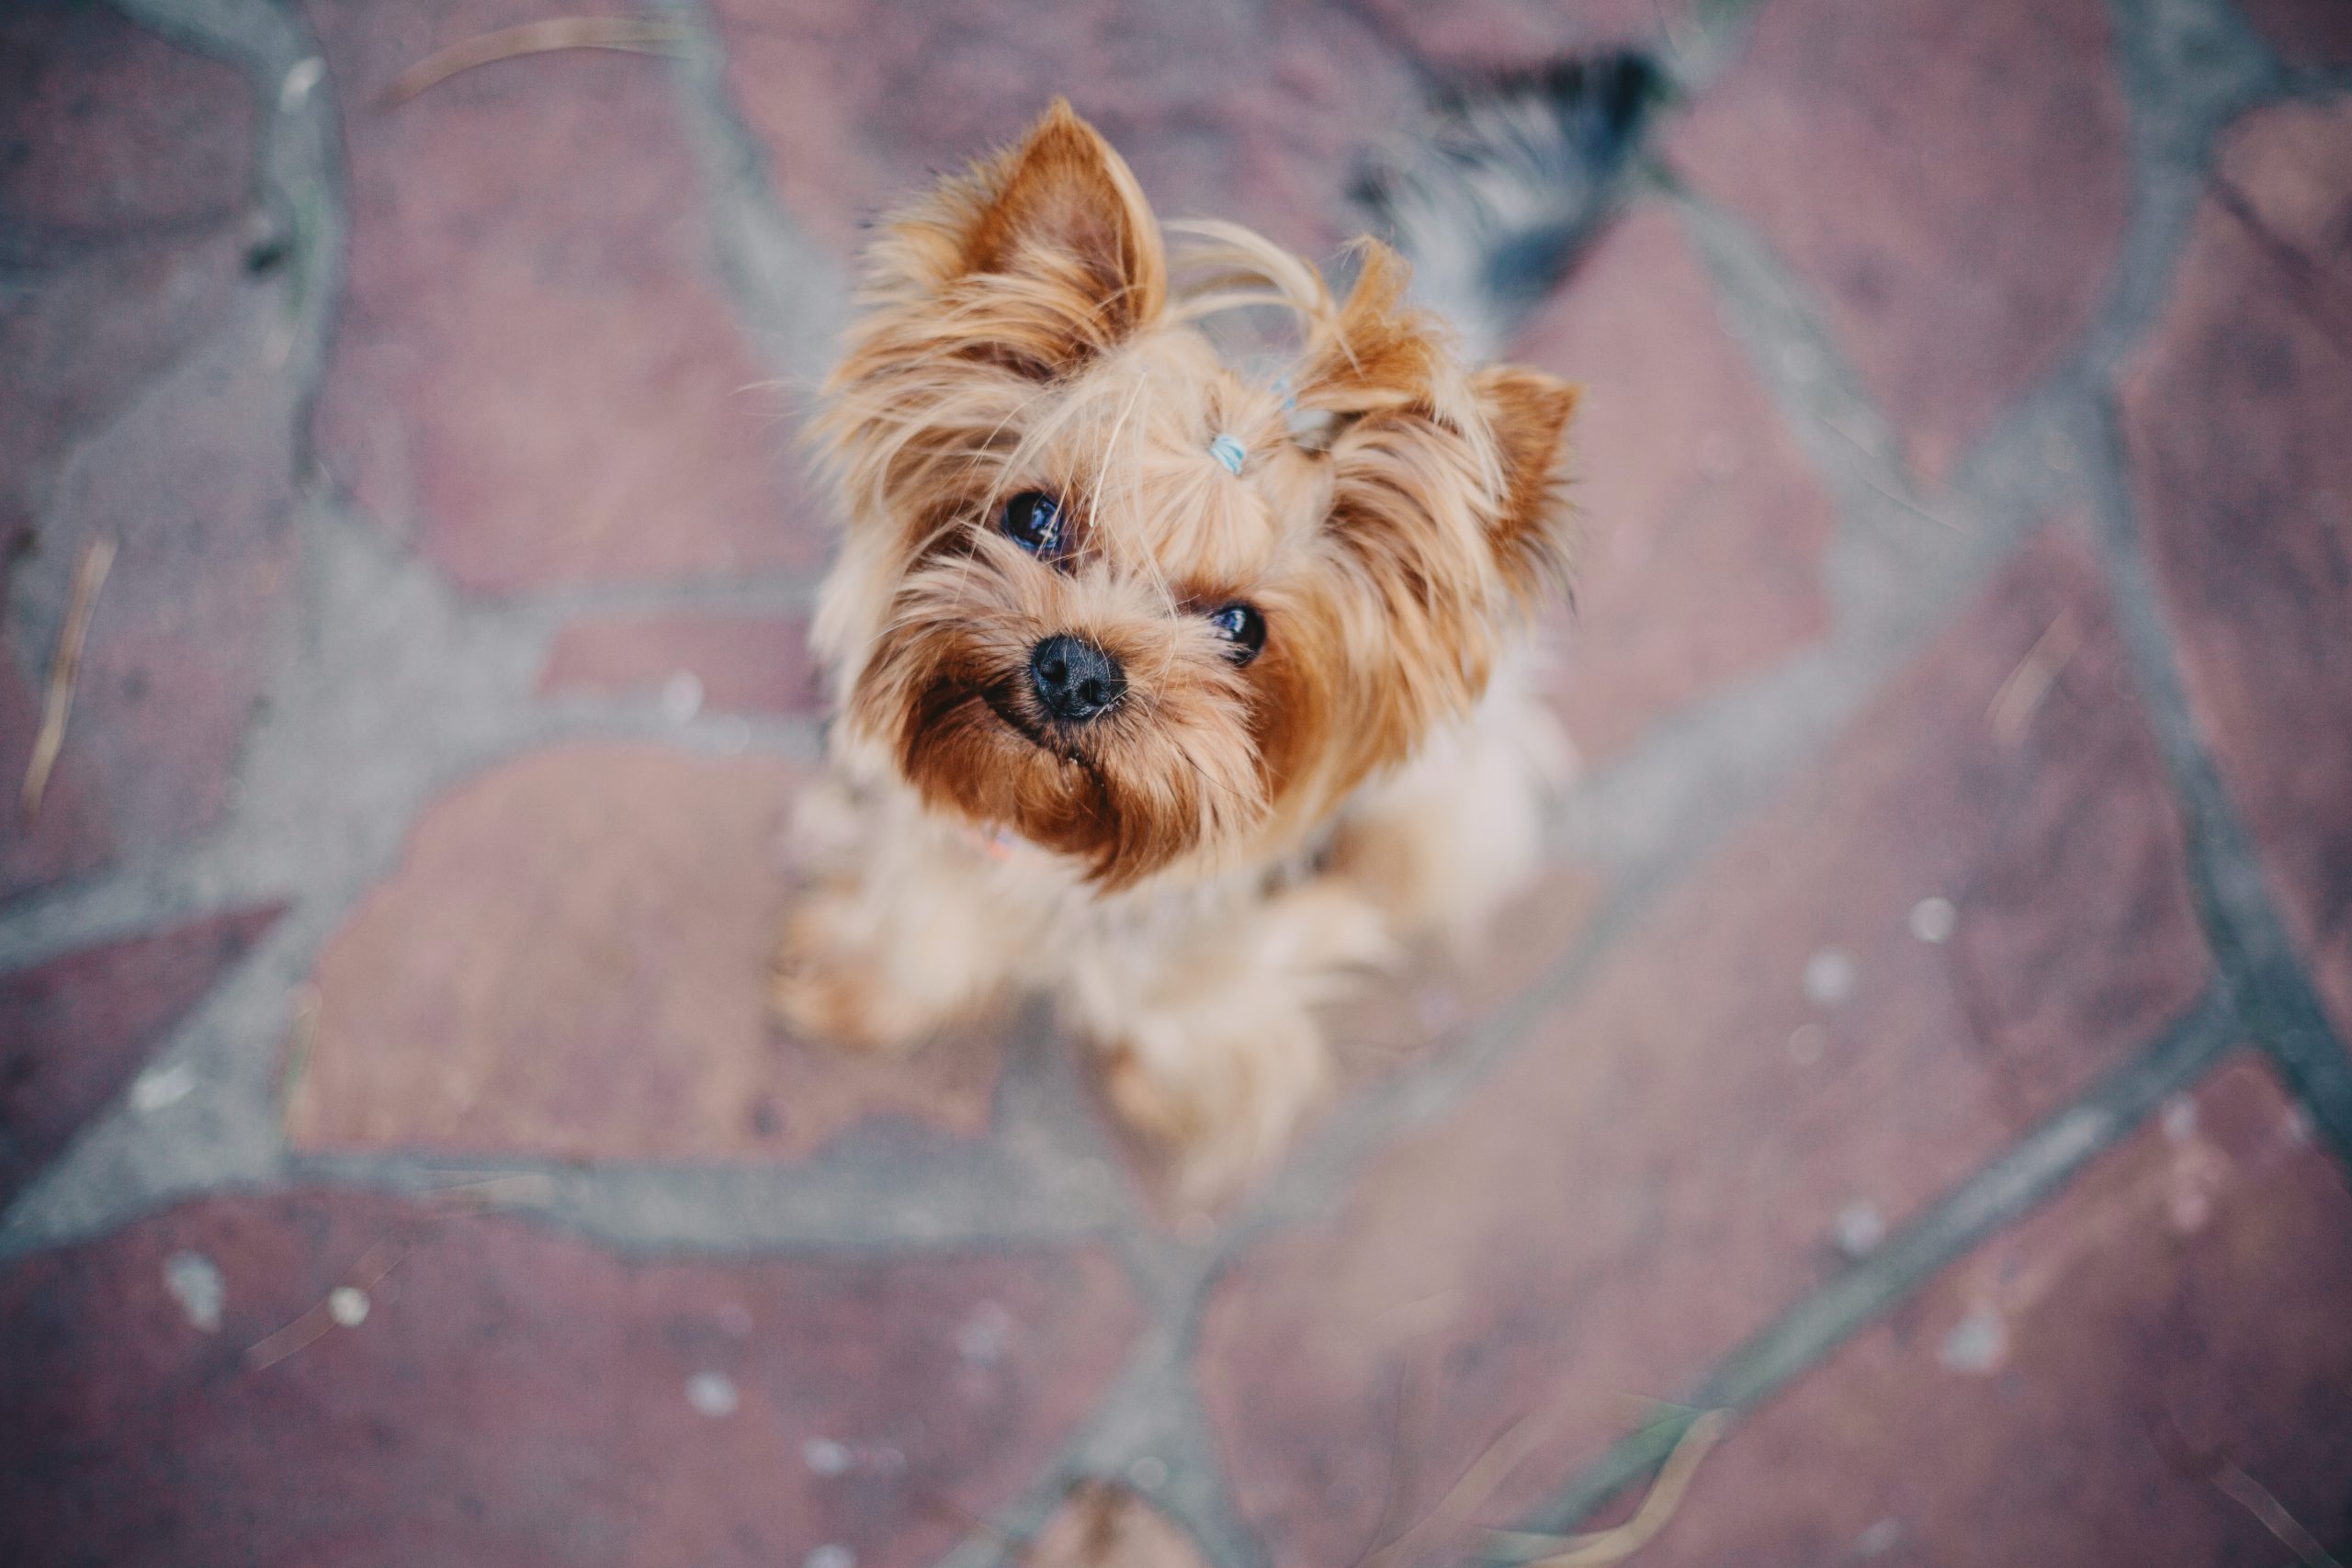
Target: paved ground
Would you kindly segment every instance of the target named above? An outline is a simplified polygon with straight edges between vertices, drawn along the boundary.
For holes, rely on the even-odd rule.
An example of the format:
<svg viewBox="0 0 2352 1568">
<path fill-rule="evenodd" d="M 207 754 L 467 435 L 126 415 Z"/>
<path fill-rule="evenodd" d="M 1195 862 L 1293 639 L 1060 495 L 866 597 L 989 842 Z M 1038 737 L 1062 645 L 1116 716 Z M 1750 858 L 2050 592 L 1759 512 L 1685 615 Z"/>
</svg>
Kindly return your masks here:
<svg viewBox="0 0 2352 1568">
<path fill-rule="evenodd" d="M 2285 1564 L 2352 1545 L 2352 11 L 2335 0 L 1364 0 L 1361 3 L 690 0 L 681 59 L 578 52 L 490 64 L 395 104 L 389 85 L 438 47 L 564 10 L 537 0 L 134 0 L 11 6 L 0 18 L 0 522 L 9 539 L 0 773 L 16 787 L 85 547 L 115 539 L 65 744 L 39 817 L 0 839 L 0 1558 L 15 1563 L 986 1564 L 1010 1553 L 1089 1474 L 1149 1498 L 1152 1561 L 1338 1567 L 1422 1519 L 1398 1565 L 1496 1546 L 1451 1521 L 1556 1530 L 1621 1516 L 1698 1406 L 1740 1412 L 1645 1562 Z M 1545 886 L 1472 973 L 1420 975 L 1351 1014 L 1351 1089 L 1278 1179 L 1232 1216 L 1158 1218 L 1042 1018 L 877 1068 L 769 1037 L 754 1002 L 786 806 L 818 744 L 800 626 L 825 545 L 779 417 L 822 366 L 861 218 L 922 173 L 1007 134 L 1060 88 L 1122 141 L 1164 208 L 1234 213 L 1318 253 L 1348 233 L 1351 160 L 1448 74 L 1625 37 L 1654 42 L 1687 85 L 1645 196 L 1527 333 L 1524 354 L 1592 385 L 1584 434 L 1591 564 L 1558 698 L 1589 759 Z"/>
</svg>

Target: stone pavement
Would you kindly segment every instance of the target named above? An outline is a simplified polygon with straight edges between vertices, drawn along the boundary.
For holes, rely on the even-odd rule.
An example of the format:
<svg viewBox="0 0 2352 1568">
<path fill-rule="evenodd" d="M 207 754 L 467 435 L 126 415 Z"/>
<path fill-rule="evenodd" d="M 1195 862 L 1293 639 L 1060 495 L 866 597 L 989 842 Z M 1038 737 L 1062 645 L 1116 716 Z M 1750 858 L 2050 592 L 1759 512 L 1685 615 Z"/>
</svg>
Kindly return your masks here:
<svg viewBox="0 0 2352 1568">
<path fill-rule="evenodd" d="M 581 50 L 484 64 L 399 102 L 390 84 L 439 48 L 568 12 L 551 0 L 45 0 L 0 11 L 0 522 L 8 542 L 0 777 L 21 777 L 85 547 L 117 540 L 47 799 L 0 835 L 0 1551 L 6 1563 L 979 1565 L 1014 1559 L 1085 1476 L 1131 1489 L 1139 1561 L 1343 1568 L 1409 1529 L 1383 1568 L 1511 1552 L 1472 1525 L 1557 1532 L 1622 1518 L 1700 1407 L 1737 1413 L 1642 1563 L 2289 1564 L 2352 1541 L 2352 10 L 2336 0 L 1209 0 L 664 2 L 672 57 Z M 1162 210 L 1230 214 L 1320 254 L 1351 231 L 1353 159 L 1452 75 L 1627 39 L 1655 46 L 1685 89 L 1635 203 L 1525 333 L 1521 353 L 1591 386 L 1581 433 L 1589 564 L 1555 696 L 1587 758 L 1542 889 L 1464 972 L 1427 971 L 1348 1010 L 1348 1088 L 1275 1180 L 1227 1216 L 1157 1214 L 1045 1017 L 1031 1011 L 894 1066 L 848 1061 L 766 1032 L 755 995 L 781 886 L 776 829 L 819 746 L 802 626 L 827 541 L 786 425 L 826 358 L 861 222 L 916 179 L 1013 131 L 1058 89 L 1125 145 Z M 1086 1562 L 1101 1493 L 1063 1511 L 1037 1560 Z"/>
</svg>

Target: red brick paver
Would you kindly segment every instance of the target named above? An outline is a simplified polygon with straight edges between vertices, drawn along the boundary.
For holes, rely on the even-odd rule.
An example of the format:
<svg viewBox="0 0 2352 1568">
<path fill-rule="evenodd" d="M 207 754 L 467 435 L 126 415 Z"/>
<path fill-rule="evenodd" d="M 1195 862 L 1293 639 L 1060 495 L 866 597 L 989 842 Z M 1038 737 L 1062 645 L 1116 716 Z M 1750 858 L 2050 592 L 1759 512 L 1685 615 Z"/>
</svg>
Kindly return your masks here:
<svg viewBox="0 0 2352 1568">
<path fill-rule="evenodd" d="M 370 1197 L 297 1195 L 203 1201 L 141 1223 L 104 1243 L 48 1253 L 0 1279 L 0 1531 L 13 1561 L 552 1565 L 798 1564 L 827 1544 L 869 1568 L 916 1568 L 960 1538 L 966 1517 L 1001 1506 L 1070 1433 L 1117 1366 L 1139 1316 L 1114 1264 L 1087 1251 L 825 1261 L 629 1262 L 510 1220 L 471 1218 Z M 343 1303 L 344 1327 L 323 1304 L 339 1285 L 365 1291 Z"/>
<path fill-rule="evenodd" d="M 2321 1031 L 2278 1035 L 2267 896 L 2352 1038 L 2352 532 L 2347 534 L 2352 126 L 2339 6 L 2245 0 L 2243 18 L 2095 0 L 717 0 L 684 6 L 684 60 L 575 47 L 608 19 L 549 0 L 40 0 L 0 19 L 0 1562 L 897 1567 L 994 1554 L 1043 1568 L 1346 1564 L 1419 1517 L 1523 1414 L 1536 1448 L 1474 1511 L 1498 1526 L 1592 1493 L 1588 1461 L 1692 1389 L 1770 1383 L 1640 1562 L 2285 1563 L 2302 1528 L 2352 1561 L 2352 1199 Z M 780 1037 L 760 1006 L 770 940 L 794 876 L 783 839 L 824 712 L 803 636 L 829 536 L 788 440 L 789 395 L 823 377 L 821 301 L 874 212 L 1013 133 L 1063 91 L 1117 141 L 1164 211 L 1240 218 L 1317 256 L 1356 230 L 1359 160 L 1465 75 L 1634 39 L 1687 91 L 1660 111 L 1665 169 L 1523 327 L 1519 353 L 1589 386 L 1577 433 L 1586 570 L 1552 696 L 1589 760 L 1531 891 L 1476 942 L 1331 1010 L 1344 1070 L 1329 1112 L 1226 1223 L 1155 1223 L 1151 1181 L 1113 1181 L 1068 1048 L 993 1021 L 892 1064 Z M 37 820 L 15 805 L 76 554 L 118 538 L 61 763 Z M 1963 527 L 1932 541 L 1870 538 L 1862 487 L 1920 492 Z M 1814 423 L 1858 389 L 1911 471 L 1886 475 Z M 519 50 L 392 104 L 389 84 L 437 49 L 547 21 L 483 47 Z M 2237 1056 L 2138 1127 L 2149 1075 L 2234 1040 Z M 2188 741 L 2206 748 L 2259 860 L 2212 823 Z M 2125 222 L 2131 201 L 2204 180 L 2193 223 Z M 1820 745 L 1819 675 L 1875 684 Z M 1785 340 L 1792 312 L 1817 327 L 1849 383 Z M 1893 631 L 1913 650 L 1880 671 L 1849 662 Z M 2292 1046 L 2296 1108 L 2263 1063 Z M 1460 1559 L 1464 1537 L 1378 1568 Z"/>
<path fill-rule="evenodd" d="M 1790 1568 L 1835 1562 L 2131 1563 L 2149 1568 L 2267 1568 L 2298 1559 L 2252 1512 L 2248 1478 L 2323 1543 L 2352 1540 L 2352 1192 L 2266 1072 L 2246 1061 L 2226 1068 L 2092 1168 L 2058 1202 L 1952 1267 L 1924 1296 L 1867 1333 L 1729 1438 L 1643 1562 Z"/>
<path fill-rule="evenodd" d="M 1602 243 L 1575 281 L 1525 333 L 1513 353 L 1587 385 L 1573 430 L 1582 541 L 1577 608 L 1562 637 L 1559 706 L 1581 758 L 1597 763 L 1622 750 L 1657 718 L 1821 637 L 1828 617 L 1818 570 L 1832 522 L 1830 502 L 1723 321 L 1713 287 L 1675 220 L 1654 208 L 1634 216 Z"/>
<path fill-rule="evenodd" d="M 1361 9 L 1377 21 L 1386 35 L 1404 41 L 1415 54 L 1451 72 L 1516 68 L 1565 51 L 1643 42 L 1657 48 L 1660 33 L 1687 31 L 1694 17 L 1690 0 L 1363 0 Z"/>
<path fill-rule="evenodd" d="M 661 60 L 582 51 L 484 66 L 396 106 L 382 96 L 401 72 L 435 51 L 495 29 L 571 14 L 552 0 L 447 0 L 390 7 L 344 0 L 309 5 L 338 89 L 351 167 L 349 288 L 317 417 L 319 441 L 330 465 L 364 504 L 468 590 L 503 593 L 549 584 L 713 573 L 812 560 L 820 544 L 790 477 L 780 427 L 785 403 L 743 343 L 718 285 L 715 243 L 673 84 Z"/>
<path fill-rule="evenodd" d="M 1415 113 L 1415 84 L 1405 63 L 1367 28 L 1335 7 L 1283 6 L 1264 14 L 1229 0 L 1168 7 L 1119 0 L 949 0 L 934 5 L 876 7 L 838 0 L 716 0 L 736 98 L 769 149 L 773 174 L 786 206 L 846 254 L 858 241 L 862 220 L 898 203 L 930 178 L 1016 138 L 1054 94 L 1065 94 L 1122 149 L 1163 217 L 1214 216 L 1254 224 L 1280 242 L 1319 255 L 1363 229 L 1363 216 L 1347 199 L 1348 171 L 1365 147 Z"/>
<path fill-rule="evenodd" d="M 0 896 L 35 887 L 120 853 L 136 857 L 181 843 L 219 819 L 236 749 L 262 688 L 269 637 L 290 569 L 285 398 L 266 352 L 281 315 L 269 280 L 248 274 L 256 115 L 250 90 L 229 66 L 177 48 L 102 9 L 39 5 L 0 17 L 0 226 L 10 231 L 9 294 L 0 322 L 0 541 L 24 551 L 46 631 L 62 621 L 74 558 L 101 535 L 121 547 L 91 630 L 76 700 L 78 724 L 39 822 L 0 835 Z M 0 736 L 19 779 L 39 695 L 0 674 Z M 20 675 L 35 682 L 47 673 L 47 654 Z"/>
<path fill-rule="evenodd" d="M 2099 0 L 1988 0 L 1973 5 L 1888 0 L 1859 11 L 1830 0 L 1770 0 L 1744 59 L 1708 92 L 1668 145 L 1701 190 L 1755 224 L 1823 299 L 1838 344 L 1905 436 L 1915 462 L 1941 476 L 2008 400 L 2057 364 L 2107 292 L 2129 202 L 2125 104 L 2109 65 L 2109 20 Z"/>
<path fill-rule="evenodd" d="M 539 691 L 548 696 L 581 693 L 640 696 L 671 693 L 667 700 L 727 713 L 806 715 L 818 711 L 822 699 L 803 620 L 757 615 L 654 614 L 584 618 L 563 626 L 540 677 Z M 693 683 L 679 696 L 672 682 L 689 676 Z"/>
<path fill-rule="evenodd" d="M 803 1047 L 772 1034 L 762 1011 L 766 957 L 788 888 L 781 841 L 798 777 L 774 759 L 696 757 L 647 746 L 568 746 L 514 761 L 443 799 L 416 828 L 400 871 L 371 896 L 320 961 L 317 1032 L 290 1107 L 293 1137 L 309 1147 L 406 1146 L 616 1158 L 777 1157 L 805 1154 L 859 1119 L 892 1113 L 967 1134 L 985 1127 L 998 1054 L 989 1040 L 945 1040 L 903 1063 Z"/>
<path fill-rule="evenodd" d="M 2311 957 L 2339 1030 L 2352 1036 L 2352 821 L 2346 784 L 2352 771 L 2352 105 L 2270 110 L 2236 130 L 2220 159 L 2212 194 L 2199 211 L 2173 304 L 2123 382 L 2124 422 L 2152 549 L 2177 628 L 2191 699 L 2232 792 L 2249 818 L 2290 930 Z"/>
<path fill-rule="evenodd" d="M 2290 62 L 2303 65 L 2339 65 L 2352 61 L 2352 12 L 2332 0 L 2240 0 L 2240 7 Z"/>
<path fill-rule="evenodd" d="M 1391 1442 L 1416 1459 L 1400 1517 L 1415 1518 L 1504 1426 L 1532 1410 L 1549 1411 L 1549 1438 L 1494 1503 L 1504 1517 L 1640 1416 L 1628 1396 L 1677 1397 L 1713 1361 L 1835 1269 L 1839 1237 L 1859 1248 L 1913 1214 L 2194 998 L 2206 966 L 2183 878 L 2179 833 L 2089 565 L 2064 532 L 2034 547 L 1879 703 L 1826 763 L 1632 934 L 1589 988 L 1536 1026 L 1525 1052 L 1431 1134 L 1407 1138 L 1359 1181 L 1337 1220 L 1280 1237 L 1245 1258 L 1211 1300 L 1199 1352 L 1205 1396 L 1238 1503 L 1284 1564 L 1345 1561 L 1372 1529 L 1391 1488 Z M 2009 696 L 2057 624 L 2078 638 L 2064 667 L 2046 670 L 2031 704 Z M 1398 1437 L 1393 1407 L 1401 1379 L 1430 1390 Z"/>
<path fill-rule="evenodd" d="M 61 1150 L 87 1119 L 128 1085 L 167 1032 L 276 921 L 280 910 L 262 908 L 202 919 L 162 932 L 90 948 L 0 978 L 0 1201 L 5 1201 L 44 1163 Z"/>
<path fill-rule="evenodd" d="M 47 786 L 40 813 L 28 823 L 19 818 L 13 831 L 0 838 L 0 901 L 103 863 L 111 853 L 112 839 L 96 772 L 78 747 L 62 751 Z M 0 778 L 22 780 L 30 762 L 42 716 L 42 694 L 0 660 Z"/>
</svg>

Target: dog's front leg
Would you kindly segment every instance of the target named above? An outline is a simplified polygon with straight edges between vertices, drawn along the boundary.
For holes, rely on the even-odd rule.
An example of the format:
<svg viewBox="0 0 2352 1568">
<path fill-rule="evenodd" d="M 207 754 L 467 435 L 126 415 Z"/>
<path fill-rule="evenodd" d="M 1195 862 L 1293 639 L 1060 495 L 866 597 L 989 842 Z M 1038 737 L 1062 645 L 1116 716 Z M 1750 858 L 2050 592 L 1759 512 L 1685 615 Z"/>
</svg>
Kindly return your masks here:
<svg viewBox="0 0 2352 1568">
<path fill-rule="evenodd" d="M 1314 1009 L 1337 996 L 1363 969 L 1389 961 L 1394 951 L 1379 911 L 1344 885 L 1321 877 L 1220 916 L 1182 940 L 1162 941 L 1110 953 L 1073 979 L 1069 994 L 1078 1022 L 1102 1053 L 1105 1095 L 1122 1120 L 1168 1158 L 1178 1200 L 1189 1207 L 1208 1208 L 1231 1196 L 1283 1149 L 1295 1127 L 1328 1086 L 1331 1066 Z"/>
<path fill-rule="evenodd" d="M 944 840 L 939 826 L 828 781 L 803 801 L 795 839 L 807 880 L 782 923 L 772 968 L 769 994 L 772 1015 L 788 1032 L 855 1049 L 894 1054 L 910 1049 L 931 1034 L 981 1010 L 1005 988 L 1027 935 L 1023 914 L 990 885 L 989 862 L 966 845 Z"/>
</svg>

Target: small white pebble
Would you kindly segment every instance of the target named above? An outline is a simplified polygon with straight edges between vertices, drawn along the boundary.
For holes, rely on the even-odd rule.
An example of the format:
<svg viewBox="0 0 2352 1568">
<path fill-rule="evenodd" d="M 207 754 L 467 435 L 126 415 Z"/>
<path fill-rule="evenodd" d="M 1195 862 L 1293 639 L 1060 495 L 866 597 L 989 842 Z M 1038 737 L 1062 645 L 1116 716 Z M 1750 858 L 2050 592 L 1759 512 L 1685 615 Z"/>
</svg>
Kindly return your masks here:
<svg viewBox="0 0 2352 1568">
<path fill-rule="evenodd" d="M 739 717 L 729 717 L 718 723 L 716 731 L 716 744 L 721 752 L 728 755 L 741 755 L 749 750 L 752 739 L 751 727 L 748 722 Z"/>
<path fill-rule="evenodd" d="M 684 1392 L 687 1402 L 694 1410 L 706 1416 L 716 1418 L 730 1415 L 738 1408 L 740 1398 L 736 1385 L 726 1375 L 713 1371 L 701 1371 L 691 1375 L 685 1382 Z"/>
<path fill-rule="evenodd" d="M 1900 1541 L 1902 1531 L 1900 1522 L 1892 1517 L 1883 1517 L 1865 1529 L 1856 1540 L 1854 1551 L 1857 1556 L 1866 1558 L 1880 1556 L 1892 1550 Z"/>
<path fill-rule="evenodd" d="M 185 1099 L 196 1087 L 197 1077 L 193 1069 L 184 1063 L 143 1072 L 133 1083 L 130 1097 L 133 1109 L 142 1115 L 157 1112 Z"/>
<path fill-rule="evenodd" d="M 288 69 L 281 83 L 278 104 L 281 113 L 291 113 L 298 109 L 323 78 L 325 70 L 323 60 L 309 56 Z"/>
<path fill-rule="evenodd" d="M 1807 961 L 1804 975 L 1804 991 L 1807 999 L 1819 1006 L 1833 1006 L 1847 1000 L 1854 991 L 1857 976 L 1855 962 L 1843 950 L 1826 948 L 1815 953 Z"/>
<path fill-rule="evenodd" d="M 831 1438 L 818 1438 L 804 1442 L 802 1449 L 803 1461 L 811 1472 L 821 1477 L 834 1477 L 844 1473 L 850 1467 L 852 1455 L 846 1446 Z"/>
<path fill-rule="evenodd" d="M 2185 1095 L 2176 1095 L 2165 1103 L 2161 1122 L 2164 1134 L 2170 1142 L 2177 1144 L 2186 1143 L 2195 1136 L 2199 1122 L 2199 1114 L 2196 1101 Z"/>
<path fill-rule="evenodd" d="M 1998 1316 L 1989 1309 L 1977 1309 L 1961 1319 L 1945 1337 L 1939 1350 L 1939 1360 L 1950 1371 L 1983 1376 L 1998 1369 L 2006 1358 L 2007 1344 L 2005 1326 Z"/>
<path fill-rule="evenodd" d="M 1799 1027 L 1791 1033 L 1787 1043 L 1788 1055 L 1794 1064 L 1801 1066 L 1810 1066 L 1819 1062 L 1825 1053 L 1828 1039 L 1826 1031 L 1817 1024 L 1806 1024 Z"/>
<path fill-rule="evenodd" d="M 2285 1130 L 2289 1141 L 2298 1146 L 2305 1146 L 2314 1143 L 2317 1134 L 2316 1124 L 2311 1113 L 2301 1105 L 2289 1107 L 2285 1119 Z"/>
<path fill-rule="evenodd" d="M 168 1292 L 176 1300 L 191 1325 L 206 1333 L 218 1331 L 221 1324 L 225 1297 L 225 1282 L 218 1267 L 205 1255 L 192 1251 L 175 1252 L 164 1261 L 164 1279 Z"/>
<path fill-rule="evenodd" d="M 674 723 L 685 723 L 699 715 L 705 699 L 705 689 L 699 678 L 693 671 L 682 671 L 672 675 L 662 688 L 661 702 L 665 716 Z"/>
<path fill-rule="evenodd" d="M 1138 1488 L 1147 1492 L 1155 1492 L 1166 1484 L 1169 1477 L 1169 1469 L 1164 1461 L 1155 1456 L 1145 1456 L 1133 1461 L 1127 1468 L 1127 1478 Z"/>
<path fill-rule="evenodd" d="M 1929 897 L 1917 902 L 1909 912 L 1909 927 L 1913 935 L 1921 942 L 1939 944 L 1949 940 L 1956 930 L 1957 909 L 1951 901 L 1941 897 Z"/>
<path fill-rule="evenodd" d="M 1873 1251 L 1884 1238 L 1886 1228 L 1883 1217 L 1874 1205 L 1866 1201 L 1857 1201 L 1843 1206 L 1833 1223 L 1833 1235 L 1837 1246 L 1848 1258 L 1858 1259 Z"/>
<path fill-rule="evenodd" d="M 334 1322 L 345 1327 L 356 1327 L 365 1321 L 371 1307 L 368 1292 L 356 1287 L 346 1285 L 337 1287 L 331 1291 L 327 1299 L 328 1313 Z"/>
<path fill-rule="evenodd" d="M 854 1568 L 856 1558 L 850 1549 L 838 1543 L 825 1543 L 810 1551 L 803 1560 L 802 1568 Z"/>
</svg>

